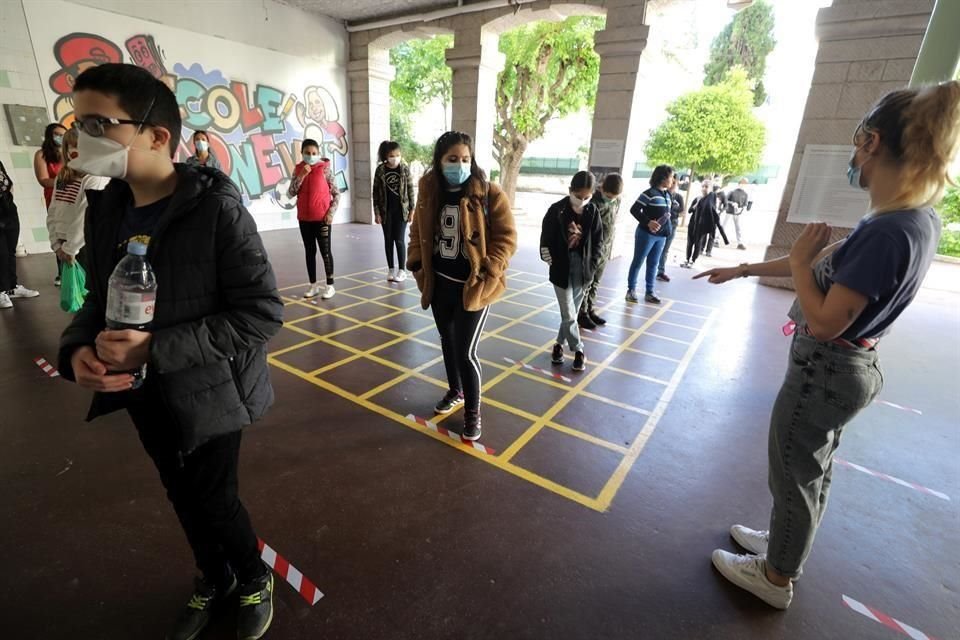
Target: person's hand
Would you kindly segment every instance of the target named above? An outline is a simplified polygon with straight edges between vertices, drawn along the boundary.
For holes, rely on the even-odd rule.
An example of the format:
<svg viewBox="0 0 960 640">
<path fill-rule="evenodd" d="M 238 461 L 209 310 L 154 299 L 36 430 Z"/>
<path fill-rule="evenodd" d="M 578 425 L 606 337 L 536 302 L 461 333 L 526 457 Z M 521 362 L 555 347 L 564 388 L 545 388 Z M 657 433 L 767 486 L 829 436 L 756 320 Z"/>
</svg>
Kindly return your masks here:
<svg viewBox="0 0 960 640">
<path fill-rule="evenodd" d="M 96 339 L 96 355 L 111 371 L 130 371 L 138 368 L 147 363 L 152 335 L 148 332 L 133 330 L 107 330 L 100 333 Z"/>
<path fill-rule="evenodd" d="M 648 228 L 652 233 L 656 233 L 660 231 L 661 225 L 655 220 L 651 220 L 648 224 Z"/>
<path fill-rule="evenodd" d="M 77 384 L 83 387 L 97 392 L 110 393 L 129 390 L 132 386 L 134 379 L 132 375 L 125 373 L 110 375 L 107 365 L 98 358 L 93 348 L 89 346 L 84 346 L 76 350 L 71 358 L 71 364 Z"/>
<path fill-rule="evenodd" d="M 792 246 L 789 256 L 789 260 L 791 267 L 807 268 L 811 267 L 815 259 L 828 243 L 831 235 L 831 227 L 825 223 L 812 223 L 806 225 L 802 233 Z"/>
<path fill-rule="evenodd" d="M 376 214 L 375 217 L 375 221 L 377 225 L 382 225 L 382 216 L 378 214 Z"/>
<path fill-rule="evenodd" d="M 312 170 L 312 166 L 305 163 L 301 170 L 301 176 L 305 176 L 311 172 Z"/>
<path fill-rule="evenodd" d="M 411 210 L 408 214 L 407 218 L 407 222 L 409 223 L 413 222 L 414 218 L 414 210 Z"/>
<path fill-rule="evenodd" d="M 323 222 L 328 225 L 332 225 L 332 224 L 334 220 L 334 214 L 330 213 L 325 216 Z"/>
<path fill-rule="evenodd" d="M 57 258 L 61 260 L 62 262 L 73 263 L 75 259 L 74 257 L 68 254 L 59 247 L 56 251 Z"/>
<path fill-rule="evenodd" d="M 714 268 L 696 275 L 691 279 L 698 279 L 706 277 L 711 284 L 721 284 L 730 280 L 743 276 L 743 267 L 728 267 L 726 268 Z"/>
</svg>

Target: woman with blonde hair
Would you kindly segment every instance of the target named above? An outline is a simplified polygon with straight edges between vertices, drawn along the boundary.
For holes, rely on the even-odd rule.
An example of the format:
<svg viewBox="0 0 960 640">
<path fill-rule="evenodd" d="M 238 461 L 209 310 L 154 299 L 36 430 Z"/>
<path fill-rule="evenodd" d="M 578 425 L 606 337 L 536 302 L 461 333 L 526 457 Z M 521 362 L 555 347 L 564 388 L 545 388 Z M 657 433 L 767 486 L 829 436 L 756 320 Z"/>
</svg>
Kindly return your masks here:
<svg viewBox="0 0 960 640">
<path fill-rule="evenodd" d="M 950 81 L 933 87 L 897 90 L 883 96 L 856 127 L 847 175 L 851 187 L 869 191 L 871 207 L 848 237 L 827 247 L 832 229 L 822 222 L 807 225 L 787 256 L 777 260 L 710 270 L 698 275 L 715 284 L 746 276 L 792 277 L 797 296 L 789 314 L 795 331 L 785 379 L 772 409 L 769 434 L 769 485 L 773 499 L 769 530 L 758 531 L 739 525 L 731 527 L 731 537 L 750 554 L 738 556 L 719 549 L 713 552 L 713 564 L 727 579 L 778 609 L 787 609 L 793 597 L 793 582 L 800 574 L 827 506 L 833 458 L 845 426 L 876 398 L 884 382 L 878 364 L 878 344 L 916 295 L 935 254 L 942 225 L 933 207 L 941 198 L 948 178 L 948 166 L 957 151 L 960 137 L 960 82 Z"/>
</svg>

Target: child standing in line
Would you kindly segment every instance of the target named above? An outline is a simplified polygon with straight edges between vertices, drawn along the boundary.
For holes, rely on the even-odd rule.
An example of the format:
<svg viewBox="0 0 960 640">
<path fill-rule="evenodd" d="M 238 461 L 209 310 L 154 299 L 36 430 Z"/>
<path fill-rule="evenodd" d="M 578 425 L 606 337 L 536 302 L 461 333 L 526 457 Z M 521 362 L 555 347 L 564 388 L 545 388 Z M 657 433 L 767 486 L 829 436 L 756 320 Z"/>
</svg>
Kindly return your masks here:
<svg viewBox="0 0 960 640">
<path fill-rule="evenodd" d="M 549 278 L 555 289 L 561 314 L 561 324 L 552 353 L 553 365 L 562 365 L 564 359 L 563 342 L 575 353 L 573 371 L 581 372 L 585 370 L 586 359 L 577 321 L 578 311 L 583 303 L 587 287 L 592 283 L 603 256 L 603 227 L 597 207 L 591 202 L 595 185 L 594 175 L 587 171 L 579 171 L 572 179 L 568 196 L 553 204 L 544 216 L 540 244 L 541 259 L 550 265 Z"/>
<path fill-rule="evenodd" d="M 388 269 L 388 282 L 403 282 L 408 277 L 405 267 L 406 259 L 406 227 L 412 217 L 415 201 L 412 176 L 409 166 L 402 161 L 400 145 L 393 141 L 382 141 L 378 151 L 379 163 L 375 172 L 372 196 L 376 223 L 382 226 Z M 394 268 L 394 248 L 397 256 L 397 269 Z"/>
<path fill-rule="evenodd" d="M 336 184 L 329 159 L 321 158 L 319 145 L 314 139 L 305 139 L 301 146 L 303 161 L 297 164 L 288 192 L 289 197 L 297 196 L 298 221 L 305 251 L 306 263 L 310 286 L 303 298 L 310 299 L 319 296 L 326 301 L 335 295 L 334 280 L 334 264 L 331 246 L 332 225 L 339 202 L 340 191 Z M 318 245 L 322 256 L 326 278 L 326 286 L 322 287 L 317 281 L 316 254 Z"/>
<path fill-rule="evenodd" d="M 600 257 L 592 279 L 585 282 L 585 293 L 578 319 L 578 324 L 582 327 L 590 329 L 606 324 L 606 320 L 599 316 L 595 309 L 599 286 L 613 247 L 617 220 L 624 184 L 622 177 L 617 173 L 611 173 L 605 177 L 600 187 L 595 191 L 591 201 L 596 208 L 601 221 L 603 232 L 602 244 L 598 250 Z"/>
<path fill-rule="evenodd" d="M 60 170 L 47 216 L 47 225 L 51 247 L 62 262 L 72 263 L 77 260 L 84 264 L 82 252 L 85 243 L 84 236 L 84 222 L 87 205 L 87 190 L 101 190 L 110 182 L 108 178 L 89 175 L 70 166 L 69 161 L 77 159 L 79 155 L 77 148 L 79 130 L 71 129 L 63 137 L 62 154 L 67 163 Z"/>
</svg>

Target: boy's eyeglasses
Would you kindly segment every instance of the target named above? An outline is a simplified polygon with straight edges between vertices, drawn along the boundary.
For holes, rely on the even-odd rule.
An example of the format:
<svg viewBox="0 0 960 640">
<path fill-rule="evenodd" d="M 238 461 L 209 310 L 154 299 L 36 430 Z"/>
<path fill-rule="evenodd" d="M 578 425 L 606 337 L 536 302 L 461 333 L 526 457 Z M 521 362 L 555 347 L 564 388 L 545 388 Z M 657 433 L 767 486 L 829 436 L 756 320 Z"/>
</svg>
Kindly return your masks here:
<svg viewBox="0 0 960 640">
<path fill-rule="evenodd" d="M 105 126 L 113 126 L 122 124 L 145 125 L 149 125 L 149 122 L 138 120 L 111 118 L 99 116 L 91 116 L 89 117 L 75 120 L 72 125 L 73 128 L 79 130 L 92 137 L 99 137 L 103 136 Z"/>
</svg>

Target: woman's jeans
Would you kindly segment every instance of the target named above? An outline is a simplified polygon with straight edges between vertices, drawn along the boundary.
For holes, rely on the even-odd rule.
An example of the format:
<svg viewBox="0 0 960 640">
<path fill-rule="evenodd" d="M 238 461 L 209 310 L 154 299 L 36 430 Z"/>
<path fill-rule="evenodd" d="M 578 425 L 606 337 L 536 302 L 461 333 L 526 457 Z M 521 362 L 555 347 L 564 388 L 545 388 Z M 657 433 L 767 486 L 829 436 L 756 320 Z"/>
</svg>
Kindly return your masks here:
<svg viewBox="0 0 960 640">
<path fill-rule="evenodd" d="M 879 394 L 883 383 L 876 350 L 854 349 L 818 342 L 811 337 L 799 333 L 794 335 L 786 377 L 772 409 L 768 446 L 769 466 L 769 487 L 774 503 L 771 515 L 767 562 L 778 574 L 793 578 L 799 575 L 811 549 L 817 529 L 826 509 L 831 480 L 833 456 L 839 444 L 843 428 Z"/>
<path fill-rule="evenodd" d="M 635 234 L 635 243 L 634 256 L 629 268 L 628 277 L 628 290 L 635 291 L 640 267 L 646 259 L 645 290 L 646 294 L 653 294 L 658 267 L 666 238 L 649 233 L 642 225 L 638 225 Z"/>
</svg>

